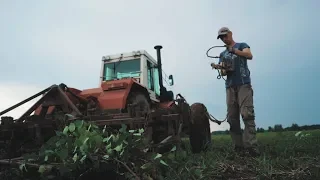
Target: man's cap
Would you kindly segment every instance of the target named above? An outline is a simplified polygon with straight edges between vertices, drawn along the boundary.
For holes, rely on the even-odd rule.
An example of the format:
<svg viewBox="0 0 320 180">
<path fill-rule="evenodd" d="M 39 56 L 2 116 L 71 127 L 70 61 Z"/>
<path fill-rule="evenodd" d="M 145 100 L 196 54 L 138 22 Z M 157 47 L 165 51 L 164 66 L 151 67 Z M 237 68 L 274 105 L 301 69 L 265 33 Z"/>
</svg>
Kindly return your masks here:
<svg viewBox="0 0 320 180">
<path fill-rule="evenodd" d="M 229 31 L 230 33 L 230 29 L 227 27 L 223 27 L 219 29 L 217 39 L 219 39 L 221 35 L 224 35 L 228 33 Z"/>
</svg>

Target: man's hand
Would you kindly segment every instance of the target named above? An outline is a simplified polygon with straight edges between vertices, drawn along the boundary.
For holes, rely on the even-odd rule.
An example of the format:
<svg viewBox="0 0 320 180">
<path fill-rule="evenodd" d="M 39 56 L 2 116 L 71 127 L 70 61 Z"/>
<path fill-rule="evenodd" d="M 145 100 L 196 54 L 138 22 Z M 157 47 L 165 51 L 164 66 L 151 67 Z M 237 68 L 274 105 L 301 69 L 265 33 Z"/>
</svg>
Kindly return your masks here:
<svg viewBox="0 0 320 180">
<path fill-rule="evenodd" d="M 215 69 L 219 69 L 221 66 L 219 64 L 211 63 L 212 70 L 214 68 Z"/>
<path fill-rule="evenodd" d="M 233 53 L 234 54 L 236 49 L 231 46 L 228 46 L 227 49 L 229 53 Z"/>
<path fill-rule="evenodd" d="M 246 48 L 241 51 L 237 49 L 230 46 L 228 46 L 227 49 L 229 53 L 232 53 L 238 55 L 238 56 L 242 56 L 248 59 L 248 60 L 252 60 L 253 57 L 251 52 L 250 49 L 251 48 Z"/>
</svg>

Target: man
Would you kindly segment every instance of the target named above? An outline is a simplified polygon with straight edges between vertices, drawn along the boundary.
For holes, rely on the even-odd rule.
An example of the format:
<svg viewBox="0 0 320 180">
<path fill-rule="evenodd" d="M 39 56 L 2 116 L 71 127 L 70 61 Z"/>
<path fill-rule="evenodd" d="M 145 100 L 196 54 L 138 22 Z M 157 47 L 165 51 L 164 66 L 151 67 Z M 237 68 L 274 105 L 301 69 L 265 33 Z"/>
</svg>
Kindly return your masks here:
<svg viewBox="0 0 320 180">
<path fill-rule="evenodd" d="M 220 53 L 219 65 L 212 65 L 213 68 L 218 68 L 223 58 L 227 60 L 231 60 L 234 64 L 234 71 L 228 74 L 225 85 L 226 89 L 226 96 L 227 110 L 228 122 L 230 125 L 230 132 L 232 140 L 235 146 L 235 151 L 242 151 L 246 150 L 249 154 L 255 156 L 259 155 L 259 152 L 257 148 L 257 142 L 255 124 L 255 117 L 253 101 L 253 90 L 251 84 L 250 72 L 247 64 L 247 60 L 252 60 L 253 56 L 247 43 L 237 43 L 233 40 L 232 33 L 229 28 L 223 27 L 219 29 L 217 39 L 221 39 L 225 44 L 227 49 Z M 245 125 L 243 136 L 242 134 L 240 122 L 240 113 Z"/>
</svg>

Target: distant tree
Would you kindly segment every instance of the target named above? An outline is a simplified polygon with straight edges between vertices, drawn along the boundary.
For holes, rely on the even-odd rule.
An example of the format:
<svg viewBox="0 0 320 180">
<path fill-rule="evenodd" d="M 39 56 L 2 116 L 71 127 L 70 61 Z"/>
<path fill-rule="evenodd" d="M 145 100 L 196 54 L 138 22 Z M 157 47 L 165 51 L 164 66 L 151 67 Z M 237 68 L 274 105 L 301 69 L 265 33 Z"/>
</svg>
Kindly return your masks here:
<svg viewBox="0 0 320 180">
<path fill-rule="evenodd" d="M 313 130 L 320 129 L 320 124 L 316 125 L 316 124 L 312 125 L 308 125 L 300 126 L 299 129 L 302 130 Z"/>
<path fill-rule="evenodd" d="M 290 130 L 295 131 L 301 130 L 300 129 L 300 128 L 298 124 L 294 123 L 293 123 L 290 129 Z"/>
<path fill-rule="evenodd" d="M 281 124 L 277 124 L 272 127 L 270 125 L 267 130 L 263 130 L 264 131 L 272 132 L 275 131 L 279 132 L 280 131 L 294 131 L 309 130 L 313 130 L 320 129 L 320 124 L 305 125 L 299 126 L 298 124 L 294 123 L 292 125 L 284 128 Z M 263 128 L 257 128 L 257 132 L 261 132 Z"/>
<path fill-rule="evenodd" d="M 283 128 L 281 124 L 276 124 L 274 127 L 274 131 L 276 132 L 280 132 L 283 131 Z"/>
<path fill-rule="evenodd" d="M 263 128 L 259 128 L 258 126 L 257 131 L 258 132 L 260 133 L 265 131 L 264 130 Z"/>
</svg>

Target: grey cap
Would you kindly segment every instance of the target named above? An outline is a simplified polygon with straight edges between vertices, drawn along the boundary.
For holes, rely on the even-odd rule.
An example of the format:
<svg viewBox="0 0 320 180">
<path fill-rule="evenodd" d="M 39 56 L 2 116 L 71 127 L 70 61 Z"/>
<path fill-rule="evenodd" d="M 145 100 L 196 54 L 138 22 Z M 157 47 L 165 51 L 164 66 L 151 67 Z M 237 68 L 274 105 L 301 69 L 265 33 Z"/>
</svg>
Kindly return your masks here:
<svg viewBox="0 0 320 180">
<path fill-rule="evenodd" d="M 228 34 L 226 33 L 230 32 L 230 29 L 227 27 L 223 27 L 219 29 L 217 38 L 218 40 L 220 36 L 223 35 Z"/>
</svg>

